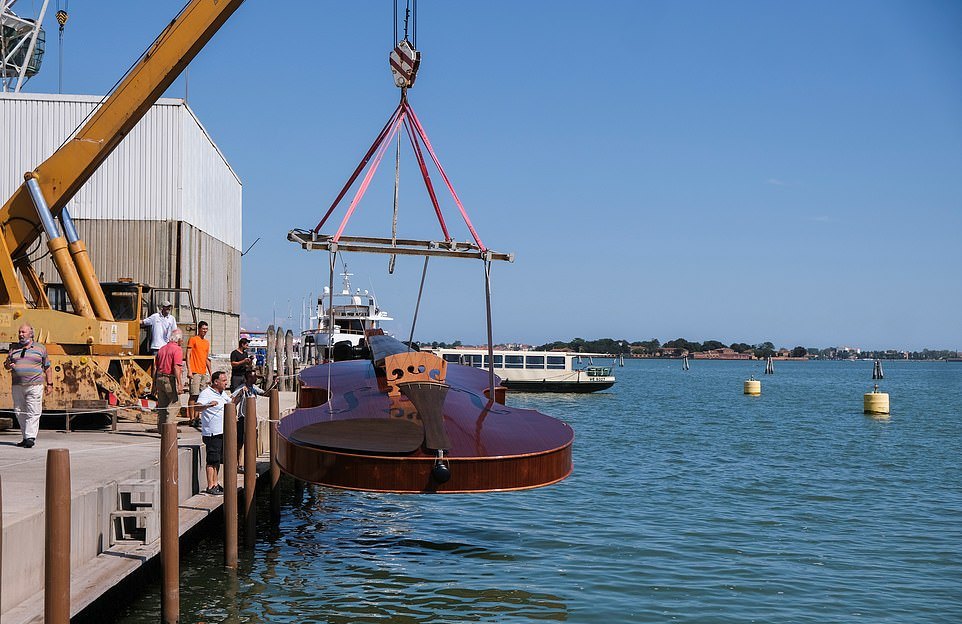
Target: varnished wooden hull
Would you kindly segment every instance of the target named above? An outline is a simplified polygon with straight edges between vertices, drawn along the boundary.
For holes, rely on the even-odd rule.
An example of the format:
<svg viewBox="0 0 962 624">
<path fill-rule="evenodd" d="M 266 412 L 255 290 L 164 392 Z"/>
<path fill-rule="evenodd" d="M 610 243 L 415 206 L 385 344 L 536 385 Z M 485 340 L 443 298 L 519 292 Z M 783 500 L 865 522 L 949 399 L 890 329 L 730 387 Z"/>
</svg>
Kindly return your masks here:
<svg viewBox="0 0 962 624">
<path fill-rule="evenodd" d="M 332 392 L 333 399 L 315 407 L 302 406 L 282 420 L 278 428 L 278 462 L 282 470 L 301 480 L 336 488 L 370 491 L 414 493 L 447 493 L 521 490 L 549 485 L 562 480 L 572 472 L 572 447 L 574 433 L 569 425 L 539 412 L 509 407 L 491 400 L 470 388 L 486 388 L 488 381 L 487 373 L 475 368 L 452 365 L 446 371 L 450 388 L 444 401 L 444 427 L 451 444 L 443 457 L 451 476 L 446 482 L 439 482 L 431 472 L 437 462 L 436 452 L 422 446 L 410 453 L 380 453 L 325 447 L 323 442 L 312 444 L 303 432 L 323 423 L 337 420 L 360 419 L 370 422 L 380 419 L 405 419 L 417 423 L 420 417 L 405 396 L 388 396 L 371 363 L 364 360 L 317 366 L 301 374 L 302 387 L 309 390 L 303 395 L 327 399 L 325 387 L 330 376 L 332 387 L 342 386 L 347 379 L 354 379 L 353 389 L 343 394 Z"/>
<path fill-rule="evenodd" d="M 404 493 L 464 493 L 521 490 L 544 486 L 559 482 L 572 473 L 571 443 L 560 449 L 536 455 L 492 458 L 454 458 L 449 461 L 451 477 L 446 483 L 439 483 L 432 478 L 432 470 L 435 461 L 433 457 L 398 458 L 394 456 L 372 456 L 325 450 L 298 444 L 279 437 L 278 461 L 282 470 L 300 479 L 329 487 L 353 490 Z"/>
</svg>

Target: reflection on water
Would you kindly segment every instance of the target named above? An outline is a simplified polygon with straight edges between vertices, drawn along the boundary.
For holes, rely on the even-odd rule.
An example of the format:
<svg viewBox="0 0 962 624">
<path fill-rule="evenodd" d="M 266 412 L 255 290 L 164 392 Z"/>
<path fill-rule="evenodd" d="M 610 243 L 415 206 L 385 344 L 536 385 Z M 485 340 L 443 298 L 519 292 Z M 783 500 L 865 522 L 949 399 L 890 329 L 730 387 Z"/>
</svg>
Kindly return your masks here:
<svg viewBox="0 0 962 624">
<path fill-rule="evenodd" d="M 699 361 L 683 372 L 676 362 L 627 362 L 612 390 L 592 395 L 513 395 L 510 402 L 563 418 L 575 428 L 575 474 L 561 484 L 527 492 L 441 496 L 367 494 L 285 485 L 282 525 L 270 528 L 266 506 L 260 509 L 259 544 L 243 554 L 237 575 L 224 571 L 222 545 L 212 537 L 182 559 L 182 622 L 527 622 L 541 620 L 585 623 L 684 622 L 962 622 L 962 489 L 958 475 L 962 444 L 962 365 L 906 362 L 887 365 L 883 390 L 891 394 L 892 415 L 884 421 L 862 415 L 862 394 L 871 388 L 871 362 L 787 362 L 764 381 L 761 397 L 744 397 L 741 383 L 765 364 Z M 159 620 L 159 588 L 155 585 L 120 612 L 115 621 L 140 624 Z"/>
</svg>

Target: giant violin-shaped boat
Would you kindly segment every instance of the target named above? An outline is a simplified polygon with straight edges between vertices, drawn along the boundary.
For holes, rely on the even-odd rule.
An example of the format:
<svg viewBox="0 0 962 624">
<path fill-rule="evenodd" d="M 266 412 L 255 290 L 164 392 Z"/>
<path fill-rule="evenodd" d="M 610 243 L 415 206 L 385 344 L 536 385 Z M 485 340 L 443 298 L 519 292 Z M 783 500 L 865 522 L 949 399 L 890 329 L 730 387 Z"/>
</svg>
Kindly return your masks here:
<svg viewBox="0 0 962 624">
<path fill-rule="evenodd" d="M 341 361 L 314 366 L 301 372 L 299 407 L 279 423 L 277 461 L 283 470 L 299 479 L 331 487 L 369 491 L 423 493 L 479 492 L 530 489 L 558 482 L 571 474 L 573 431 L 569 425 L 536 411 L 509 407 L 503 404 L 503 388 L 496 388 L 493 398 L 486 371 L 449 363 L 427 352 L 412 351 L 404 344 L 375 330 L 366 337 L 371 354 L 368 360 Z"/>
</svg>

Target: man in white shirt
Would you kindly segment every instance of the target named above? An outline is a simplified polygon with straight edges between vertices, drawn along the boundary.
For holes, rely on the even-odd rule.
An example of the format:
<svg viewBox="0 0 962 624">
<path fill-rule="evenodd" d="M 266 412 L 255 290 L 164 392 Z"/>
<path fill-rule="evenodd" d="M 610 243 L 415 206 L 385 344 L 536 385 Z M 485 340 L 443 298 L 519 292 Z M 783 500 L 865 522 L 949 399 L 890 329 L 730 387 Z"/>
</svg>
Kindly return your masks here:
<svg viewBox="0 0 962 624">
<path fill-rule="evenodd" d="M 223 495 L 224 489 L 218 482 L 218 472 L 223 459 L 224 406 L 233 399 L 227 389 L 228 379 L 224 371 L 217 371 L 212 376 L 211 385 L 203 390 L 198 397 L 196 407 L 203 410 L 201 414 L 201 429 L 202 439 L 206 448 L 206 465 L 207 489 L 203 492 L 209 495 Z"/>
<path fill-rule="evenodd" d="M 160 306 L 160 312 L 156 312 L 141 321 L 141 327 L 150 327 L 151 331 L 150 350 L 151 354 L 154 355 L 169 342 L 173 330 L 177 328 L 177 323 L 174 317 L 171 313 L 172 306 L 169 300 L 164 300 Z"/>
</svg>

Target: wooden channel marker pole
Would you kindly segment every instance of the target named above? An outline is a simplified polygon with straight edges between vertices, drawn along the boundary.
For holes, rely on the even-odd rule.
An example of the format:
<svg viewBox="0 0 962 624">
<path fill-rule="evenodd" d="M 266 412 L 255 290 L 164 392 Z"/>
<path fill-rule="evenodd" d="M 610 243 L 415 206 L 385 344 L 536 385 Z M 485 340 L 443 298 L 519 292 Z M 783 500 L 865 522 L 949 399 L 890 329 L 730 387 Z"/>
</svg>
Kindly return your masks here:
<svg viewBox="0 0 962 624">
<path fill-rule="evenodd" d="M 245 432 L 244 461 L 245 466 L 244 479 L 244 506 L 245 528 L 245 544 L 252 548 L 255 542 L 256 524 L 255 489 L 256 489 L 257 471 L 256 461 L 257 455 L 257 428 L 256 397 L 252 396 L 246 398 L 245 413 Z"/>
<path fill-rule="evenodd" d="M 161 483 L 161 544 L 162 590 L 161 619 L 164 624 L 176 624 L 179 620 L 179 512 L 178 489 L 178 450 L 176 421 L 161 424 L 161 454 L 160 461 Z"/>
<path fill-rule="evenodd" d="M 71 507 L 70 494 L 71 488 L 69 451 L 65 449 L 51 449 L 47 451 L 46 468 L 45 501 L 44 620 L 45 624 L 68 624 L 70 619 L 70 521 Z"/>
<path fill-rule="evenodd" d="M 224 422 L 224 506 L 225 538 L 224 549 L 225 567 L 229 569 L 238 569 L 238 511 L 237 488 L 237 416 L 235 403 L 230 402 L 225 405 Z"/>
<path fill-rule="evenodd" d="M 280 489 L 279 485 L 280 477 L 280 468 L 276 458 L 277 449 L 278 445 L 277 440 L 277 428 L 279 421 L 279 390 L 276 388 L 270 392 L 269 401 L 270 437 L 269 441 L 270 445 L 270 487 L 271 517 L 274 524 L 279 523 L 280 517 Z"/>
</svg>

